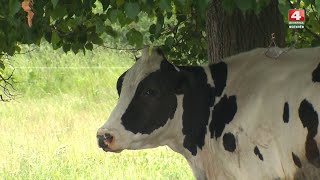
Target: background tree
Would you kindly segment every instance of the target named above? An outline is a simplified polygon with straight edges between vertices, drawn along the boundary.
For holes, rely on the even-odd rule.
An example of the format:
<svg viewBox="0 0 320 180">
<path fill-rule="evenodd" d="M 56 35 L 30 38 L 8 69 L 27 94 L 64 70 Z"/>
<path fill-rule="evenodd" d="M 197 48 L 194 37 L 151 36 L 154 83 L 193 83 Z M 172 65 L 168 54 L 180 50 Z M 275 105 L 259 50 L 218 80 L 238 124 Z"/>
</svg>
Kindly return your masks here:
<svg viewBox="0 0 320 180">
<path fill-rule="evenodd" d="M 58 0 L 45 1 L 41 0 L 23 0 L 23 4 L 16 0 L 11 0 L 3 3 L 0 7 L 0 84 L 3 91 L 2 95 L 10 98 L 6 92 L 10 92 L 12 81 L 10 74 L 3 70 L 9 65 L 10 56 L 20 52 L 24 44 L 33 44 L 40 46 L 43 39 L 49 42 L 55 50 L 61 48 L 66 52 L 71 51 L 75 53 L 90 51 L 96 46 L 103 46 L 118 49 L 140 49 L 144 44 L 161 45 L 171 61 L 176 64 L 196 64 L 208 61 L 212 62 L 231 55 L 257 47 L 267 47 L 270 42 L 270 33 L 276 33 L 276 41 L 279 46 L 287 46 L 292 44 L 294 33 L 298 34 L 298 47 L 316 46 L 320 44 L 320 23 L 319 19 L 320 5 L 320 0 L 291 1 L 287 0 L 247 0 L 243 1 L 237 0 L 182 0 L 134 0 L 130 1 L 118 0 L 70 0 L 66 1 Z M 305 29 L 295 31 L 287 29 L 287 10 L 293 7 L 305 8 L 307 13 Z"/>
<path fill-rule="evenodd" d="M 208 48 L 208 58 L 211 62 L 248 50 L 258 47 L 267 47 L 270 43 L 270 38 L 272 33 L 275 33 L 277 37 L 276 42 L 279 46 L 284 47 L 285 43 L 285 28 L 283 16 L 278 9 L 278 1 L 276 0 L 262 1 L 259 3 L 255 3 L 251 1 L 246 1 L 239 3 L 240 1 L 233 2 L 229 4 L 222 4 L 226 1 L 212 1 L 209 6 L 206 20 Z"/>
</svg>

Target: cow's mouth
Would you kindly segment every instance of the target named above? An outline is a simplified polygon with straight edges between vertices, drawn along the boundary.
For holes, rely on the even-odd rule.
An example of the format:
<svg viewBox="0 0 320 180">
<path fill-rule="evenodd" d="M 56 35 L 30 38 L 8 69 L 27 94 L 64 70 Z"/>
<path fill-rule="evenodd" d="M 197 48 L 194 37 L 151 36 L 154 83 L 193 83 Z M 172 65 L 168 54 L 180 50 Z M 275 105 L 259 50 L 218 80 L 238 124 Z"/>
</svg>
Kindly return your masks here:
<svg viewBox="0 0 320 180">
<path fill-rule="evenodd" d="M 106 152 L 119 153 L 123 151 L 121 150 L 113 150 L 109 148 L 101 148 Z"/>
</svg>

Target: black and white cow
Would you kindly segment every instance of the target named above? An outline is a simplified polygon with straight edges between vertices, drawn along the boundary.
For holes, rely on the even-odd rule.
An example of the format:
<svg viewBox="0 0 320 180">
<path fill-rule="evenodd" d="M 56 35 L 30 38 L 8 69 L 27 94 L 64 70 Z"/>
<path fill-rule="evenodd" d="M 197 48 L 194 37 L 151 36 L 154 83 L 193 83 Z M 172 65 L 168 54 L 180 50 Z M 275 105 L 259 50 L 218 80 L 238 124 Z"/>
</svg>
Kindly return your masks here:
<svg viewBox="0 0 320 180">
<path fill-rule="evenodd" d="M 144 50 L 141 58 L 129 69 L 118 78 L 117 89 L 120 97 L 117 104 L 107 121 L 97 132 L 98 144 L 103 150 L 111 152 L 119 152 L 125 149 L 138 149 L 151 148 L 166 145 L 186 158 L 192 169 L 196 179 L 292 179 L 296 178 L 307 179 L 320 179 L 320 155 L 319 148 L 320 136 L 318 132 L 320 107 L 320 47 L 314 48 L 292 50 L 283 55 L 276 61 L 265 56 L 266 49 L 257 49 L 230 57 L 219 63 L 207 66 L 176 66 L 168 62 L 160 49 Z"/>
</svg>

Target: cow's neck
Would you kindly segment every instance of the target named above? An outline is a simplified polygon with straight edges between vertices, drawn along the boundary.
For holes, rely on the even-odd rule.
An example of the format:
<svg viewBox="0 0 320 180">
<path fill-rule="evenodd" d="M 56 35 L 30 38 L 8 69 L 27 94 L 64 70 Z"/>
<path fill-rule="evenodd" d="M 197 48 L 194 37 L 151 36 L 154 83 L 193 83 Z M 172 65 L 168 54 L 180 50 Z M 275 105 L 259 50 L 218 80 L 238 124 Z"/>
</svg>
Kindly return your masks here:
<svg viewBox="0 0 320 180">
<path fill-rule="evenodd" d="M 222 156 L 224 150 L 222 144 L 222 137 L 218 138 L 211 138 L 209 127 L 211 120 L 210 120 L 207 126 L 207 131 L 205 139 L 205 144 L 201 149 L 197 148 L 197 152 L 195 156 L 183 145 L 184 137 L 183 133 L 175 134 L 175 136 L 168 137 L 166 138 L 171 139 L 167 144 L 171 149 L 178 153 L 183 155 L 186 159 L 192 169 L 193 173 L 197 180 L 210 179 L 210 180 L 219 179 L 236 179 L 235 177 L 231 177 L 230 174 L 234 174 L 235 171 L 239 170 L 236 165 L 238 164 L 237 159 L 233 159 L 234 163 L 235 167 L 230 168 L 230 161 L 226 161 L 225 159 L 222 159 L 223 155 Z M 172 121 L 171 127 L 178 127 L 177 129 L 183 129 L 182 120 L 183 108 L 179 108 L 174 121 Z M 178 102 L 182 103 L 183 96 L 178 97 Z M 218 101 L 222 98 L 216 98 L 216 102 L 220 102 Z M 228 173 L 231 168 L 233 173 Z M 227 166 L 226 162 L 229 162 Z"/>
<path fill-rule="evenodd" d="M 200 149 L 196 156 L 191 155 L 190 153 L 186 152 L 182 155 L 184 155 L 193 171 L 193 173 L 197 180 L 208 179 L 212 180 L 229 179 L 235 179 L 237 178 L 230 175 L 235 173 L 233 172 L 238 170 L 237 166 L 232 168 L 228 167 L 230 164 L 230 160 L 228 165 L 226 164 L 226 160 L 221 158 L 223 157 L 219 147 L 218 142 L 215 142 L 211 140 L 211 144 L 205 145 L 201 151 Z M 232 174 L 230 171 L 230 169 L 232 169 Z M 236 164 L 236 162 L 235 162 L 231 164 Z M 207 140 L 206 143 L 208 142 Z"/>
<path fill-rule="evenodd" d="M 183 147 L 183 139 L 181 140 L 176 139 L 169 144 L 169 147 L 176 152 L 184 156 L 188 162 L 193 172 L 193 173 L 197 180 L 203 180 L 208 179 L 212 180 L 219 179 L 236 179 L 235 177 L 231 177 L 230 174 L 234 174 L 234 171 L 240 170 L 236 166 L 232 168 L 233 173 L 229 173 L 230 167 L 227 167 L 231 164 L 226 165 L 226 160 L 221 158 L 226 156 L 223 156 L 221 151 L 225 151 L 221 147 L 220 141 L 215 139 L 211 139 L 208 135 L 206 138 L 205 145 L 202 149 L 198 149 L 197 153 L 196 155 L 192 155 L 189 150 Z M 238 164 L 236 158 L 232 164 Z"/>
<path fill-rule="evenodd" d="M 213 106 L 210 109 L 210 113 L 207 124 L 205 125 L 206 129 L 205 144 L 201 148 L 197 147 L 196 154 L 189 149 L 184 146 L 185 135 L 181 131 L 181 134 L 176 136 L 175 140 L 169 144 L 170 148 L 179 153 L 183 155 L 187 160 L 191 168 L 196 179 L 237 179 L 229 174 L 235 174 L 235 172 L 239 171 L 237 159 L 221 159 L 226 156 L 221 155 L 226 152 L 223 147 L 221 134 L 219 137 L 211 137 L 211 132 L 209 126 L 211 122 Z M 183 114 L 185 109 L 183 109 L 181 103 L 184 98 L 183 96 L 177 101 L 181 105 L 178 114 L 179 116 L 175 117 L 180 123 L 174 125 L 180 127 L 177 129 L 183 129 Z M 204 67 L 204 71 L 208 80 L 204 83 L 212 86 L 208 82 L 212 81 L 210 71 L 208 67 Z M 219 97 L 213 96 L 209 97 L 214 98 L 213 102 L 215 104 L 219 103 L 224 95 L 220 95 Z M 202 76 L 201 71 L 197 71 L 199 72 L 194 73 L 195 79 L 200 81 Z M 192 72 L 194 67 L 179 67 L 179 69 L 188 70 L 186 71 Z M 200 121 L 197 119 L 191 119 L 195 122 L 194 125 Z M 199 70 L 199 67 L 195 67 L 196 70 Z M 228 172 L 232 168 L 232 173 Z M 231 164 L 235 167 L 230 167 L 230 164 Z M 193 129 L 196 131 L 199 129 Z M 230 161 L 235 161 L 231 163 L 230 162 Z M 199 86 L 199 84 L 196 85 Z"/>
</svg>

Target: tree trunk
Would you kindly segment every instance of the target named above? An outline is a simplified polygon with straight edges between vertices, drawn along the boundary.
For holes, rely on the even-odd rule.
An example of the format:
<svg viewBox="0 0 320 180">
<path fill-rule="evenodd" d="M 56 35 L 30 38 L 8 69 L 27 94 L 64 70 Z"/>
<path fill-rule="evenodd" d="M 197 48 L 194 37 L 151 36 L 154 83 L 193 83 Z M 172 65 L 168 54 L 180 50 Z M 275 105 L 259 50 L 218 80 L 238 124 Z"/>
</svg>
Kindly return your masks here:
<svg viewBox="0 0 320 180">
<path fill-rule="evenodd" d="M 285 43 L 285 28 L 282 15 L 278 9 L 278 0 L 270 0 L 270 3 L 257 15 L 252 11 L 242 12 L 238 9 L 234 10 L 230 13 L 229 13 L 222 9 L 221 0 L 212 0 L 208 7 L 206 23 L 208 50 L 208 59 L 209 63 L 217 62 L 224 58 L 241 52 L 250 50 L 259 47 L 268 47 L 270 43 L 271 34 L 275 32 L 276 42 L 277 46 L 283 47 Z"/>
</svg>

